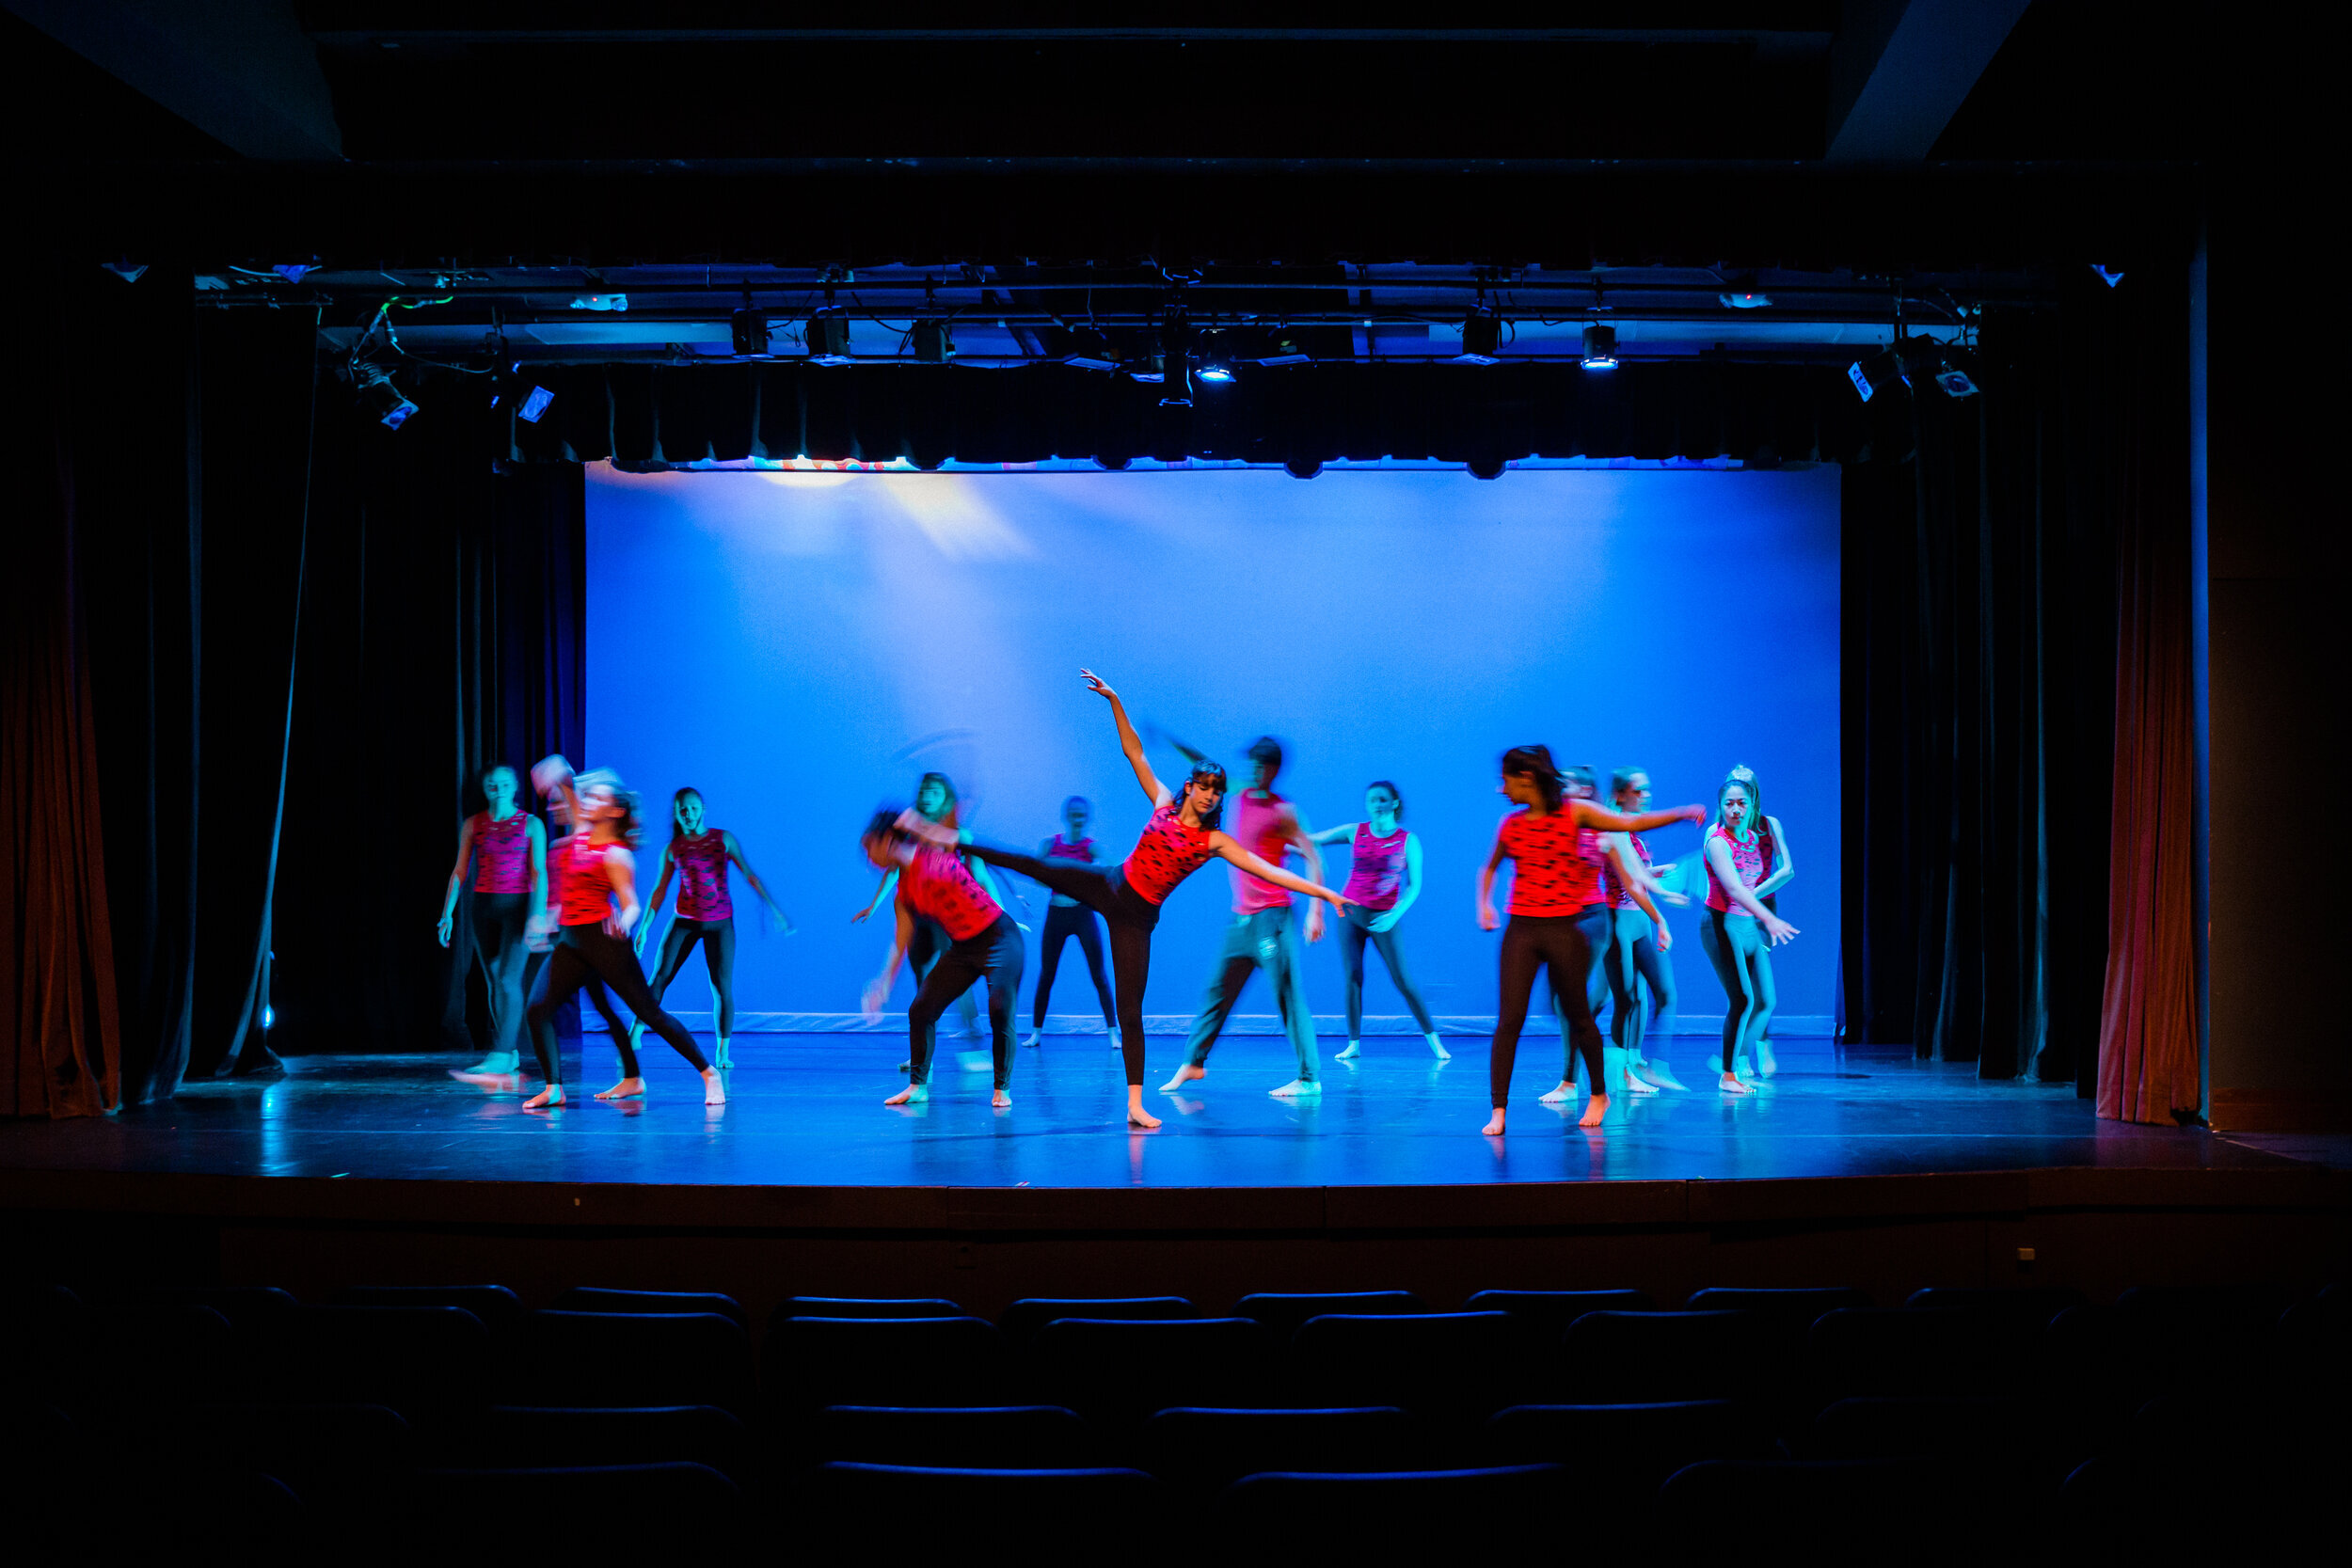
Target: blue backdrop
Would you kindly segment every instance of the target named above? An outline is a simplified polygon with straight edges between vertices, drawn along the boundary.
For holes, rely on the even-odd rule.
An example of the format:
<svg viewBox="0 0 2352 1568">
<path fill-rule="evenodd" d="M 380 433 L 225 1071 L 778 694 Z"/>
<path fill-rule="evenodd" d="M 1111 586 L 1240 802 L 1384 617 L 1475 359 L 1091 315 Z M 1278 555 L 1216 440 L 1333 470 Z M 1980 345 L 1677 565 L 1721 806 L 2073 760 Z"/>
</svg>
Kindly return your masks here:
<svg viewBox="0 0 2352 1568">
<path fill-rule="evenodd" d="M 1646 766 L 1661 805 L 1706 800 L 1731 764 L 1754 766 L 1793 845 L 1799 874 L 1780 906 L 1804 935 L 1778 956 L 1783 1016 L 1832 1012 L 1838 944 L 1838 473 L 1520 469 L 1495 483 L 1440 471 L 1329 472 L 1309 483 L 1259 470 L 978 474 L 738 472 L 634 476 L 595 467 L 587 485 L 588 765 L 614 767 L 647 797 L 649 879 L 675 786 L 697 786 L 716 825 L 733 829 L 802 934 L 761 937 L 739 880 L 739 1007 L 754 1012 L 850 1012 L 881 953 L 884 928 L 848 923 L 875 886 L 854 837 L 878 803 L 907 803 L 925 767 L 952 774 L 979 837 L 1030 847 L 1057 830 L 1063 796 L 1089 795 L 1109 858 L 1124 855 L 1149 809 L 1118 751 L 1106 705 L 1079 683 L 1082 663 L 1120 689 L 1133 714 L 1218 755 L 1238 776 L 1248 739 L 1271 732 L 1290 749 L 1279 787 L 1316 827 L 1359 819 L 1367 782 L 1395 779 L 1424 847 L 1427 889 L 1400 929 L 1432 1009 L 1443 1015 L 1492 1013 L 1498 939 L 1475 927 L 1472 881 L 1502 811 L 1495 763 L 1511 743 L 1547 741 L 1563 762 Z M 1226 868 L 1214 863 L 1173 895 L 1158 933 L 1146 1012 L 1191 1012 L 1230 904 Z M 1672 911 L 1685 1015 L 1723 1011 L 1689 911 Z M 1319 1014 L 1343 1009 L 1337 941 L 1327 939 L 1308 958 L 1310 1000 Z M 1073 947 L 1057 984 L 1054 1011 L 1085 1014 L 1094 1004 Z M 686 1014 L 707 1007 L 697 958 L 670 1004 Z M 1366 1010 L 1405 1012 L 1371 957 Z M 1660 859 L 1689 853 L 1697 832 L 1683 827 L 1651 835 Z M 1344 879 L 1345 848 L 1330 847 L 1326 874 Z M 1256 981 L 1241 1010 L 1272 1011 Z M 1037 926 L 1045 898 L 1024 882 Z"/>
</svg>

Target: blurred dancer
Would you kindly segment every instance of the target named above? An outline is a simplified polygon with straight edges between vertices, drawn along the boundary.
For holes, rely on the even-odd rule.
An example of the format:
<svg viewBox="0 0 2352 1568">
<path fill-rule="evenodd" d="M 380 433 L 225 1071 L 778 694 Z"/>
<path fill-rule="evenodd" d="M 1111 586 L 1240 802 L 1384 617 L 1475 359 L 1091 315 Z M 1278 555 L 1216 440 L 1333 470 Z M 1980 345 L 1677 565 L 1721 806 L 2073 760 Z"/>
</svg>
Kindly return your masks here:
<svg viewBox="0 0 2352 1568">
<path fill-rule="evenodd" d="M 657 885 L 634 937 L 633 948 L 641 954 L 654 918 L 662 909 L 674 871 L 682 881 L 676 913 L 664 936 L 649 992 L 658 1005 L 695 942 L 701 942 L 713 993 L 717 1068 L 729 1069 L 735 1009 L 733 981 L 735 933 L 728 871 L 730 863 L 740 868 L 750 887 L 775 918 L 784 935 L 793 934 L 793 925 L 770 895 L 730 831 L 705 828 L 705 805 L 697 790 L 684 786 L 674 794 L 672 832 L 662 850 Z M 630 1030 L 632 1050 L 642 1039 L 643 1021 Z"/>
<path fill-rule="evenodd" d="M 1761 811 L 1760 794 L 1751 769 L 1735 768 L 1719 790 L 1717 822 L 1705 840 L 1705 861 L 1710 878 L 1701 941 L 1724 989 L 1727 1006 L 1722 1038 L 1722 1074 L 1718 1085 L 1724 1094 L 1748 1094 L 1754 1090 L 1737 1075 L 1738 1061 L 1745 1047 L 1759 1039 L 1776 1004 L 1776 993 L 1768 949 L 1793 940 L 1799 931 L 1765 907 L 1757 891 L 1775 857 L 1770 835 L 1774 825 Z"/>
<path fill-rule="evenodd" d="M 436 930 L 444 949 L 453 941 L 454 911 L 470 857 L 473 872 L 469 914 L 475 951 L 484 971 L 494 1034 L 493 1048 L 477 1066 L 455 1076 L 469 1082 L 509 1077 L 519 1069 L 518 1043 L 526 1008 L 527 925 L 546 881 L 546 830 L 540 821 L 518 805 L 519 781 L 512 767 L 501 762 L 485 768 L 479 778 L 486 807 L 462 822 L 457 852 Z"/>
<path fill-rule="evenodd" d="M 961 799 L 946 773 L 927 770 L 919 780 L 914 809 L 926 819 L 955 831 L 961 842 L 968 845 L 973 835 L 959 824 Z M 939 955 L 950 944 L 950 939 L 935 921 L 920 916 L 907 955 L 918 985 Z M 986 866 L 967 854 L 962 857 L 965 867 L 980 887 L 1001 909 L 1011 903 Z M 864 921 L 893 895 L 898 872 L 895 864 L 886 871 L 868 905 L 851 919 L 853 923 Z M 967 1040 L 978 1035 L 977 1008 L 967 991 L 956 999 Z M 981 1070 L 989 1065 L 984 1054 L 967 1050 L 959 1054 L 967 1070 Z M 911 1063 L 901 1062 L 898 1070 L 907 1071 Z"/>
<path fill-rule="evenodd" d="M 1375 947 L 1434 1055 L 1440 1061 L 1450 1059 L 1421 994 L 1407 974 L 1394 929 L 1422 890 L 1422 852 L 1420 838 L 1401 825 L 1405 807 L 1396 784 L 1382 779 L 1368 786 L 1365 798 L 1366 820 L 1330 828 L 1310 835 L 1316 844 L 1350 843 L 1350 876 L 1343 895 L 1355 902 L 1346 911 L 1341 933 L 1346 986 L 1347 1044 L 1337 1059 L 1354 1059 L 1360 1054 L 1364 952 L 1367 942 Z"/>
<path fill-rule="evenodd" d="M 923 975 L 909 1009 L 909 1085 L 884 1102 L 893 1105 L 926 1102 L 938 1019 L 947 1006 L 984 977 L 987 981 L 994 1076 L 993 1106 L 1009 1106 L 1015 1005 L 1025 957 L 1019 927 L 971 874 L 959 853 L 911 835 L 913 822 L 933 825 L 917 812 L 877 813 L 861 837 L 861 846 L 876 866 L 896 868 L 895 930 L 882 970 L 867 987 L 862 1002 L 867 1017 L 878 1016 L 920 920 L 935 922 L 949 941 Z"/>
<path fill-rule="evenodd" d="M 1061 951 L 1070 937 L 1078 940 L 1102 1009 L 1105 1032 L 1116 1046 L 1119 1035 L 1113 993 L 1104 969 L 1101 918 L 1090 909 L 1064 894 L 1054 893 L 1048 909 L 1033 1000 L 1033 1029 L 1024 1045 L 1039 1047 Z M 1063 802 L 1064 831 L 1046 840 L 1041 849 L 1041 858 L 1090 864 L 1097 863 L 1094 841 L 1086 833 L 1092 809 L 1088 799 L 1073 795 Z"/>
<path fill-rule="evenodd" d="M 1672 933 L 1655 907 L 1660 902 L 1684 907 L 1690 900 L 1653 876 L 1651 852 L 1639 833 L 1611 833 L 1607 839 L 1613 859 L 1603 872 L 1612 908 L 1612 939 L 1605 960 L 1615 1003 L 1612 1022 L 1612 1039 L 1623 1053 L 1627 1088 L 1636 1094 L 1664 1088 L 1682 1089 L 1665 1060 L 1645 1055 L 1646 1029 L 1677 1010 L 1677 991 L 1671 958 Z M 1622 816 L 1645 811 L 1652 797 L 1650 779 L 1643 768 L 1618 768 L 1612 779 L 1613 802 Z M 1649 1010 L 1645 1024 L 1638 987 L 1647 987 Z"/>
</svg>

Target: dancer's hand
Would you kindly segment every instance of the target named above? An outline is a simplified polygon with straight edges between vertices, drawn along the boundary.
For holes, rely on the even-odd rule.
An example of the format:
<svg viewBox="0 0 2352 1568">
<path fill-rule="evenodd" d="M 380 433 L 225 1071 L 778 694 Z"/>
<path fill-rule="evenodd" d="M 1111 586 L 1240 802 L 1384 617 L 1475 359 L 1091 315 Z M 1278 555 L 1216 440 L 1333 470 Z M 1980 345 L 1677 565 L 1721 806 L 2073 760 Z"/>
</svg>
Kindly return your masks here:
<svg viewBox="0 0 2352 1568">
<path fill-rule="evenodd" d="M 1788 923 L 1768 912 L 1764 917 L 1761 924 L 1771 944 L 1775 946 L 1785 944 L 1800 934 L 1799 930 Z"/>
<path fill-rule="evenodd" d="M 436 929 L 439 945 L 445 949 L 450 945 L 453 938 L 453 914 L 446 911 L 437 921 Z"/>
<path fill-rule="evenodd" d="M 872 914 L 874 906 L 870 905 L 861 908 L 850 917 L 851 925 L 865 922 Z"/>
<path fill-rule="evenodd" d="M 1117 702 L 1118 694 L 1089 670 L 1081 667 L 1080 673 L 1089 689 L 1107 700 Z"/>
<path fill-rule="evenodd" d="M 554 753 L 533 765 L 530 770 L 530 781 L 534 790 L 543 797 L 551 793 L 564 781 L 573 777 L 574 770 L 562 753 Z"/>
<path fill-rule="evenodd" d="M 1677 814 L 1681 819 L 1689 821 L 1695 825 L 1703 825 L 1707 819 L 1708 810 L 1704 805 L 1692 804 L 1679 809 Z"/>
<path fill-rule="evenodd" d="M 1670 951 L 1673 943 L 1671 932 L 1662 922 L 1654 923 L 1655 941 L 1659 951 L 1662 954 Z"/>
<path fill-rule="evenodd" d="M 1372 934 L 1383 933 L 1392 928 L 1401 918 L 1402 911 L 1391 909 L 1374 917 L 1369 924 L 1368 929 Z"/>
<path fill-rule="evenodd" d="M 1651 895 L 1655 900 L 1676 907 L 1687 907 L 1691 901 L 1687 895 L 1660 886 L 1656 886 L 1650 889 Z"/>
<path fill-rule="evenodd" d="M 1311 943 L 1320 942 L 1325 932 L 1325 923 L 1321 902 L 1318 900 L 1310 904 L 1306 921 L 1305 930 L 1307 941 Z"/>
<path fill-rule="evenodd" d="M 861 1006 L 863 1016 L 869 1020 L 879 1018 L 887 993 L 887 985 L 879 978 L 868 982 L 862 994 Z"/>
<path fill-rule="evenodd" d="M 640 921 L 631 937 L 631 946 L 633 954 L 641 957 L 652 925 L 650 921 Z"/>
<path fill-rule="evenodd" d="M 1490 931 L 1497 929 L 1500 924 L 1495 909 L 1490 902 L 1482 902 L 1477 911 L 1478 922 L 1481 929 Z"/>
</svg>

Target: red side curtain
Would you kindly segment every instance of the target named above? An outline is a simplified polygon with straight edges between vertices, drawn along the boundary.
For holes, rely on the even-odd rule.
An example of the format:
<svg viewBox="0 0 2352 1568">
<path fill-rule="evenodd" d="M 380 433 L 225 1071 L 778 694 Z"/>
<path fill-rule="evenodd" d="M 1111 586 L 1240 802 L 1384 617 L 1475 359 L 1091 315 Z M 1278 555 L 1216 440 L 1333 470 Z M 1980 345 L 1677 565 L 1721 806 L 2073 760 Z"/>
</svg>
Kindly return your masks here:
<svg viewBox="0 0 2352 1568">
<path fill-rule="evenodd" d="M 2200 1111 L 2201 1097 L 2194 990 L 2193 863 L 2193 696 L 2188 525 L 2185 507 L 2165 484 L 2131 483 L 2120 501 L 2117 531 L 2118 595 L 2117 684 L 2109 875 L 2109 937 L 2101 1032 L 2097 1111 L 2102 1117 L 2169 1125 Z M 2138 436 L 2143 454 L 2178 444 L 2148 440 L 2152 426 L 2173 412 L 2161 397 L 2144 403 Z M 2136 482 L 2144 478 L 2137 463 L 2123 468 Z"/>
</svg>

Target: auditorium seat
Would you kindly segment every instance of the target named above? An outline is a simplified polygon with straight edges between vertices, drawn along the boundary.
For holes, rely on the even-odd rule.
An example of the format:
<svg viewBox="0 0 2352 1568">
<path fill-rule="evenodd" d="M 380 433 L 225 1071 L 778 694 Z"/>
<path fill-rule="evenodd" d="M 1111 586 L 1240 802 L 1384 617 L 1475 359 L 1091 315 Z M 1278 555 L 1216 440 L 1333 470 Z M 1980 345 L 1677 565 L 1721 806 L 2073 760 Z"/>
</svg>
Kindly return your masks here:
<svg viewBox="0 0 2352 1568">
<path fill-rule="evenodd" d="M 1034 1564 L 1093 1563 L 1127 1557 L 1156 1558 L 1182 1523 L 1167 1517 L 1163 1491 L 1153 1477 L 1123 1466 L 1043 1469 L 903 1466 L 838 1462 L 818 1466 L 802 1491 L 797 1520 L 812 1541 L 830 1544 L 845 1560 L 932 1564 L 940 1560 L 944 1540 L 996 1538 L 988 1554 Z"/>
<path fill-rule="evenodd" d="M 954 1318 L 967 1315 L 959 1304 L 943 1298 L 851 1298 L 818 1296 L 792 1296 L 771 1313 L 771 1323 L 793 1317 L 905 1319 L 909 1318 Z"/>
<path fill-rule="evenodd" d="M 706 1465 L 675 1463 L 588 1466 L 439 1469 L 419 1472 L 409 1513 L 385 1520 L 388 1537 L 405 1528 L 410 1553 L 448 1554 L 454 1544 L 465 1559 L 549 1561 L 576 1558 L 593 1561 L 650 1560 L 739 1553 L 741 1547 L 740 1493 L 726 1476 Z"/>
<path fill-rule="evenodd" d="M 2054 1397 L 2071 1402 L 2084 1418 L 2101 1426 L 2126 1420 L 2146 1400 L 2184 1377 L 2219 1371 L 2209 1363 L 2210 1346 L 2183 1345 L 2181 1335 L 2156 1317 L 2097 1305 L 2069 1307 L 2053 1318 L 2043 1331 L 2041 1382 Z"/>
<path fill-rule="evenodd" d="M 259 1366 L 267 1370 L 255 1382 L 270 1402 L 292 1404 L 381 1404 L 395 1410 L 412 1423 L 487 1402 L 488 1386 L 498 1374 L 486 1330 L 470 1312 L 450 1307 L 305 1307 L 287 1316 Z"/>
<path fill-rule="evenodd" d="M 1489 1468 L 1350 1473 L 1263 1472 L 1242 1478 L 1220 1494 L 1216 1515 L 1216 1535 L 1255 1560 L 1337 1561 L 1444 1560 L 1438 1554 L 1494 1561 L 1522 1551 L 1559 1555 L 1571 1529 L 1560 1512 L 1574 1497 L 1559 1465 L 1534 1465 Z"/>
<path fill-rule="evenodd" d="M 1486 1290 L 1474 1293 L 1463 1305 L 1463 1311 L 1499 1310 L 1509 1313 L 1522 1341 L 1521 1352 L 1549 1361 L 1568 1324 L 1587 1311 L 1654 1312 L 1656 1301 L 1646 1292 L 1635 1290 L 1565 1291 L 1549 1291 Z"/>
<path fill-rule="evenodd" d="M 362 1307 L 453 1307 L 469 1311 L 481 1321 L 495 1346 L 502 1349 L 510 1345 L 524 1315 L 521 1302 L 509 1288 L 498 1285 L 419 1286 L 353 1286 L 333 1291 L 326 1305 Z"/>
<path fill-rule="evenodd" d="M 1232 1315 L 1253 1319 L 1263 1325 L 1279 1345 L 1287 1345 L 1295 1330 L 1310 1317 L 1327 1314 L 1352 1314 L 1428 1313 L 1429 1307 L 1421 1297 L 1407 1291 L 1374 1291 L 1310 1293 L 1263 1292 L 1245 1295 L 1236 1303 Z"/>
<path fill-rule="evenodd" d="M 132 1302 L 141 1305 L 190 1305 L 209 1307 L 221 1313 L 236 1330 L 270 1335 L 286 1317 L 302 1306 L 291 1292 L 277 1287 L 241 1286 L 181 1287 L 147 1287 L 133 1292 Z"/>
<path fill-rule="evenodd" d="M 1810 1391 L 1820 1403 L 1851 1396 L 1986 1396 L 2015 1391 L 2021 1380 L 2030 1379 L 2038 1336 L 2029 1320 L 1958 1310 L 1841 1308 L 1822 1314 L 1812 1325 L 1807 1344 Z"/>
<path fill-rule="evenodd" d="M 2013 1470 L 2031 1463 L 2043 1418 L 2029 1402 L 2022 1399 L 1951 1395 L 1872 1396 L 1842 1398 L 1822 1408 L 1797 1444 L 1803 1458 L 1827 1460 L 1922 1460 L 1965 1469 Z"/>
<path fill-rule="evenodd" d="M 1553 1462 L 1564 1466 L 1578 1494 L 1625 1499 L 1647 1498 L 1669 1474 L 1700 1460 L 1778 1457 L 1778 1451 L 1756 1413 L 1725 1399 L 1644 1403 L 1514 1406 L 1499 1412 L 1488 1420 L 1483 1441 L 1484 1461 L 1494 1465 Z"/>
<path fill-rule="evenodd" d="M 1630 1403 L 1754 1398 L 1767 1382 L 1760 1369 L 1762 1325 L 1755 1314 L 1743 1311 L 1698 1310 L 1675 1312 L 1595 1312 L 1582 1315 L 1565 1330 L 1558 1355 L 1563 1371 L 1581 1403 Z"/>
<path fill-rule="evenodd" d="M 2038 1329 L 2065 1308 L 2084 1303 L 2087 1299 L 2080 1291 L 2062 1287 L 2034 1287 L 2009 1289 L 1931 1287 L 1913 1291 L 1903 1305 L 1913 1310 L 1965 1311 L 2028 1322 Z"/>
<path fill-rule="evenodd" d="M 2119 1309 L 2217 1331 L 2266 1335 L 2296 1298 L 2295 1291 L 2274 1284 L 2208 1285 L 2133 1286 L 2121 1292 L 2115 1304 Z"/>
<path fill-rule="evenodd" d="M 1956 1476 L 1912 1459 L 1863 1460 L 1719 1460 L 1699 1462 L 1676 1472 L 1660 1487 L 1657 1503 L 1669 1560 L 1714 1560 L 1754 1553 L 1759 1529 L 1776 1522 L 1802 1528 L 1804 1557 L 1816 1562 L 1875 1561 L 1897 1550 L 1907 1560 L 1976 1563 L 2035 1539 L 2038 1522 L 2016 1497 L 1987 1498 L 1971 1477 Z"/>
<path fill-rule="evenodd" d="M 714 1405 L 628 1407 L 536 1407 L 502 1405 L 490 1407 L 468 1422 L 448 1440 L 441 1461 L 443 1467 L 532 1468 L 675 1463 L 702 1465 L 732 1478 L 741 1475 L 749 1455 L 744 1424 L 730 1411 Z"/>
<path fill-rule="evenodd" d="M 1013 1302 L 998 1316 L 997 1324 L 1011 1347 L 1025 1347 L 1044 1323 L 1061 1318 L 1084 1318 L 1097 1320 L 1162 1320 L 1196 1318 L 1201 1316 L 1187 1299 L 1178 1296 L 1112 1298 L 1026 1298 Z"/>
<path fill-rule="evenodd" d="M 951 1408 L 903 1408 L 836 1405 L 820 1412 L 797 1448 L 806 1464 L 839 1462 L 905 1466 L 1036 1470 L 1084 1468 L 1102 1463 L 1101 1444 L 1079 1417 L 1068 1409 L 1044 1404 Z"/>
<path fill-rule="evenodd" d="M 1025 1359 L 1027 1381 L 1039 1398 L 1074 1410 L 1089 1420 L 1129 1427 L 1161 1409 L 1182 1404 L 1242 1407 L 1293 1402 L 1279 1373 L 1272 1338 L 1257 1321 L 1238 1318 L 1177 1320 L 1055 1320 L 1038 1330 Z"/>
<path fill-rule="evenodd" d="M 394 1502 L 418 1459 L 413 1429 L 395 1409 L 374 1404 L 230 1404 L 184 1408 L 151 1416 L 131 1434 L 127 1462 L 144 1474 L 150 1467 L 184 1465 L 192 1456 L 219 1456 L 278 1479 L 310 1508 L 359 1513 Z"/>
<path fill-rule="evenodd" d="M 1802 1346 L 1812 1323 L 1822 1314 L 1836 1309 L 1867 1308 L 1874 1305 L 1867 1292 L 1856 1288 L 1719 1288 L 1698 1290 L 1685 1302 L 1686 1310 L 1736 1310 L 1753 1313 L 1767 1329 L 1791 1351 Z"/>
<path fill-rule="evenodd" d="M 923 1407 L 998 1405 L 1007 1402 L 1010 1390 L 1000 1333 L 984 1320 L 966 1316 L 918 1318 L 837 1318 L 800 1316 L 773 1323 L 766 1347 L 763 1385 L 773 1406 L 787 1414 L 806 1417 L 830 1404 Z"/>
<path fill-rule="evenodd" d="M 545 1309 L 529 1314 L 522 1324 L 517 1352 L 506 1361 L 495 1381 L 501 1403 L 533 1407 L 714 1405 L 729 1411 L 749 1411 L 754 1402 L 753 1356 L 748 1338 L 737 1321 L 717 1313 L 604 1313 Z"/>
<path fill-rule="evenodd" d="M 1418 1459 L 1412 1428 L 1401 1408 L 1388 1407 L 1273 1409 L 1180 1407 L 1160 1410 L 1142 1424 L 1136 1447 L 1139 1465 L 1195 1499 L 1207 1497 L 1241 1477 L 1264 1470 L 1294 1469 L 1320 1472 L 1388 1471 L 1414 1466 Z"/>
<path fill-rule="evenodd" d="M 748 1331 L 749 1321 L 742 1307 L 730 1295 L 715 1292 L 661 1291 L 576 1286 L 560 1292 L 549 1304 L 551 1309 L 578 1312 L 637 1314 L 710 1313 L 724 1316 Z"/>
<path fill-rule="evenodd" d="M 1400 1406 L 1418 1418 L 1441 1422 L 1482 1421 L 1526 1387 L 1537 1370 L 1517 1354 L 1519 1344 L 1509 1315 L 1499 1310 L 1454 1313 L 1321 1314 L 1306 1321 L 1293 1336 L 1287 1364 L 1299 1393 L 1329 1402 Z"/>
<path fill-rule="evenodd" d="M 54 1397 L 70 1411 L 88 1405 L 117 1404 L 128 1407 L 220 1403 L 250 1392 L 244 1343 L 224 1315 L 212 1307 L 194 1305 L 107 1306 L 92 1309 L 85 1320 L 87 1335 L 78 1365 L 56 1386 Z M 273 1360 L 284 1353 L 273 1346 Z"/>
</svg>

